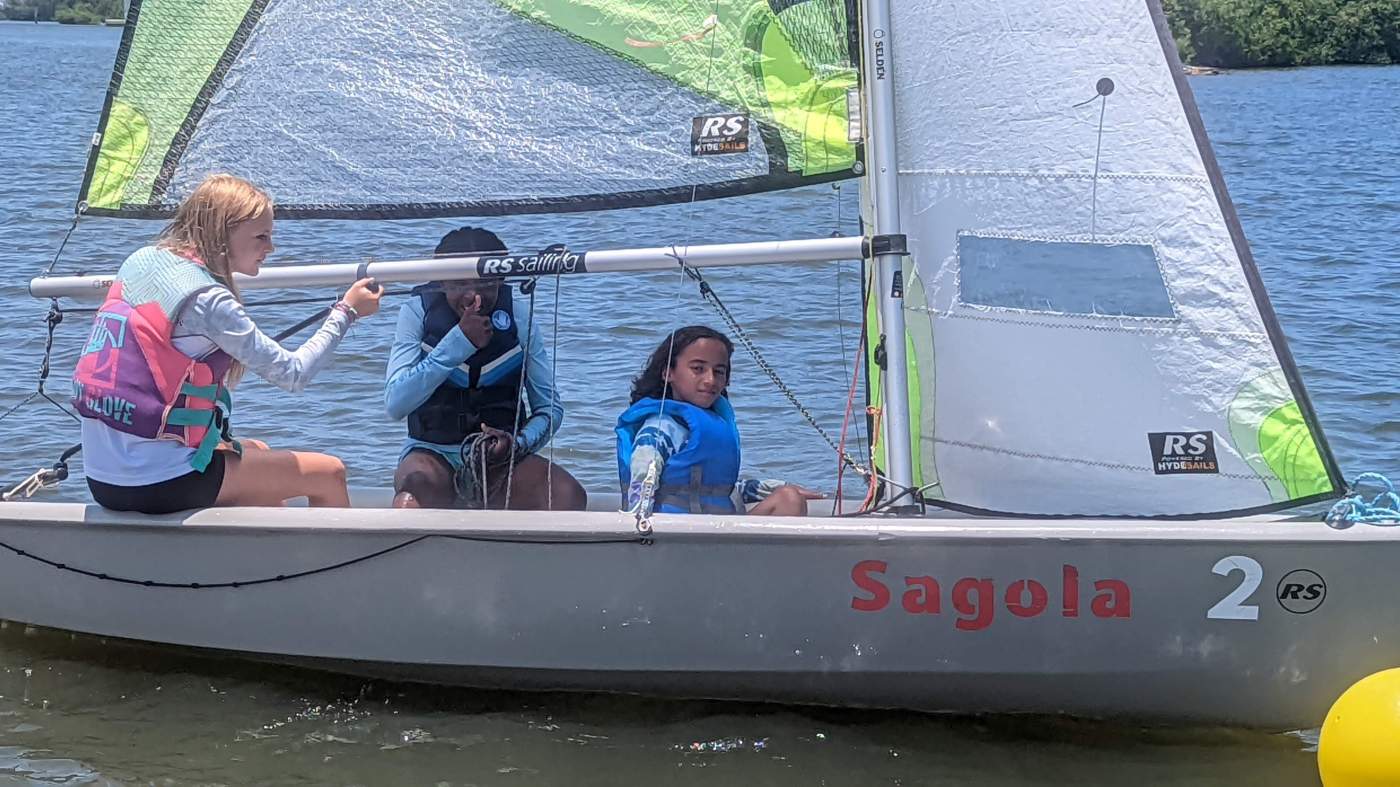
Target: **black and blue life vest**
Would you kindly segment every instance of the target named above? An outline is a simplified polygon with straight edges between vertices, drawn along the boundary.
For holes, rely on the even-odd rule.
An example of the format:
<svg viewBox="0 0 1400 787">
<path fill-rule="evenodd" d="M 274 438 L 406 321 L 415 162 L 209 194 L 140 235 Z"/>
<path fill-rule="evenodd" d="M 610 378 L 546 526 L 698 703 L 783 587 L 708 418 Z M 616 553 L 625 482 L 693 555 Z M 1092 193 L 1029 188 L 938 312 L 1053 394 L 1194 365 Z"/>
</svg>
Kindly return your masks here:
<svg viewBox="0 0 1400 787">
<path fill-rule="evenodd" d="M 460 443 L 469 435 L 480 431 L 482 423 L 514 434 L 525 419 L 524 407 L 517 412 L 524 367 L 524 356 L 514 319 L 510 285 L 502 282 L 492 317 L 493 334 L 486 346 L 478 349 L 439 386 L 428 399 L 408 416 L 408 433 L 414 440 L 447 445 Z M 429 284 L 414 289 L 422 304 L 424 315 L 422 350 L 425 357 L 450 331 L 457 330 L 460 318 L 439 287 Z"/>
<path fill-rule="evenodd" d="M 661 412 L 685 425 L 689 432 L 687 439 L 670 457 L 663 468 L 656 496 L 655 510 L 664 512 L 724 514 L 737 511 L 731 496 L 738 478 L 741 464 L 740 437 L 732 408 L 726 398 L 720 396 L 709 409 L 676 400 L 660 400 L 648 397 L 637 401 L 619 416 L 616 428 L 619 475 L 624 500 L 631 480 L 630 466 L 636 435 L 648 418 Z"/>
</svg>

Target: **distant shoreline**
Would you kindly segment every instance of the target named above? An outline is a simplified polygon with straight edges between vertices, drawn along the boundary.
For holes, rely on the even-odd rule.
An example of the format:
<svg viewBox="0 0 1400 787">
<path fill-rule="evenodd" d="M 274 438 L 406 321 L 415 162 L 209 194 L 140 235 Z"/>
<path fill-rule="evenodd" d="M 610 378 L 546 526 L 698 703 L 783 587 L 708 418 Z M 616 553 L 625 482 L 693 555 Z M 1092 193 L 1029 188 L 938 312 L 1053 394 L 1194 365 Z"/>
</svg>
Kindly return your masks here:
<svg viewBox="0 0 1400 787">
<path fill-rule="evenodd" d="M 1400 64 L 1400 0 L 1161 0 L 1179 55 L 1189 74 L 1202 75 L 1228 70 L 1335 65 L 1373 65 Z M 0 16 L 16 22 L 51 21 L 61 24 L 124 26 L 124 0 L 1 0 Z"/>
</svg>

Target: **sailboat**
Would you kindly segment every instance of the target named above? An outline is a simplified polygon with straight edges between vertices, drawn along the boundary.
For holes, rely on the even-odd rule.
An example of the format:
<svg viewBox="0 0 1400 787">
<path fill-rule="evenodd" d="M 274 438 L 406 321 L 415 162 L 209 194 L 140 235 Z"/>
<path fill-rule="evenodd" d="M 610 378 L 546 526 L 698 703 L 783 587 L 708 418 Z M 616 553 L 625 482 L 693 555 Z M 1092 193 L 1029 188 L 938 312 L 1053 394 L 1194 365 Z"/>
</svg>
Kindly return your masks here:
<svg viewBox="0 0 1400 787">
<path fill-rule="evenodd" d="M 1382 591 L 1400 554 L 1400 529 L 1334 526 L 1288 509 L 1337 499 L 1347 491 L 1276 320 L 1213 155 L 1158 0 L 433 0 L 373 5 L 272 0 L 133 0 L 76 210 L 77 217 L 162 218 L 210 170 L 235 171 L 278 195 L 278 218 L 368 219 L 603 210 L 721 198 L 850 178 L 862 183 L 864 237 L 537 253 L 268 267 L 242 288 L 343 286 L 367 274 L 386 284 L 493 274 L 554 278 L 866 259 L 873 450 L 849 463 L 876 484 L 877 499 L 858 516 L 762 517 L 658 514 L 643 522 L 618 510 L 618 497 L 594 493 L 587 513 L 387 511 L 387 490 L 357 490 L 350 510 L 215 508 L 162 518 L 116 513 L 91 505 L 10 500 L 0 506 L 0 618 L 32 625 L 400 679 L 493 687 L 620 692 L 975 713 L 1046 713 L 1288 728 L 1319 723 L 1331 701 L 1355 680 L 1400 662 L 1400 613 Z M 110 274 L 37 277 L 29 291 L 56 304 L 100 298 Z"/>
</svg>

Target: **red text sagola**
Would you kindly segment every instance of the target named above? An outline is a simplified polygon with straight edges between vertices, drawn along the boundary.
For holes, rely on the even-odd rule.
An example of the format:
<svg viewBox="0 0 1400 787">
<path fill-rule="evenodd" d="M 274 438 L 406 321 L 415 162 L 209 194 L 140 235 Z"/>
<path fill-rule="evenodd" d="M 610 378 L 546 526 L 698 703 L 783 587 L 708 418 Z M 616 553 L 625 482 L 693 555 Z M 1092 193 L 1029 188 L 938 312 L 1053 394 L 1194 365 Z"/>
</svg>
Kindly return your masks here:
<svg viewBox="0 0 1400 787">
<path fill-rule="evenodd" d="M 993 623 L 998 602 L 995 578 L 964 577 L 953 582 L 949 595 L 950 607 L 958 616 L 954 624 L 958 630 L 973 631 L 985 629 Z M 891 588 L 886 583 L 887 561 L 866 560 L 855 564 L 850 574 L 856 590 L 851 600 L 851 609 L 863 612 L 876 612 L 886 609 L 892 598 Z M 1032 578 L 1021 578 L 1007 584 L 1000 600 L 1007 612 L 1018 618 L 1034 618 L 1048 611 L 1052 601 L 1045 583 Z M 1088 600 L 1088 614 L 1096 618 L 1131 618 L 1131 587 L 1120 579 L 1099 579 L 1092 582 L 1093 597 Z M 936 577 L 925 576 L 903 576 L 904 589 L 899 603 L 906 614 L 943 614 L 943 589 Z M 1075 566 L 1066 564 L 1061 567 L 1058 602 L 1060 614 L 1068 619 L 1081 616 L 1081 583 L 1079 571 Z"/>
</svg>

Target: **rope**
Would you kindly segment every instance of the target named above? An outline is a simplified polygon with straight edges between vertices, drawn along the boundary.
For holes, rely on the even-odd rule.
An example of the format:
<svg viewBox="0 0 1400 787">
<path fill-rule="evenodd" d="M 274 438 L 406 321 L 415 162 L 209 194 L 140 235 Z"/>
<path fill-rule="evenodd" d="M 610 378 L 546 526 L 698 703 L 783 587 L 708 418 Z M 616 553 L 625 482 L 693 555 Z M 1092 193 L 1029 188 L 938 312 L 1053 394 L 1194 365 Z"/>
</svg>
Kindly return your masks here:
<svg viewBox="0 0 1400 787">
<path fill-rule="evenodd" d="M 50 276 L 57 265 L 65 248 L 67 243 L 76 230 L 80 220 L 87 210 L 87 204 L 84 202 L 80 202 L 76 209 L 71 223 L 60 243 L 53 258 L 40 276 L 45 277 Z"/>
<path fill-rule="evenodd" d="M 517 440 L 521 431 L 520 424 L 520 417 L 526 395 L 530 358 L 530 347 L 534 338 L 535 312 L 535 295 L 538 281 L 532 278 L 522 285 L 522 290 L 528 285 L 529 305 L 529 313 L 526 329 L 526 334 L 522 349 L 522 365 L 513 422 L 516 426 L 512 433 L 510 451 L 508 462 L 504 509 L 509 509 L 513 485 L 513 470 L 516 463 Z M 552 424 L 552 412 L 548 417 Z"/>
<path fill-rule="evenodd" d="M 51 358 L 56 327 L 63 321 L 63 312 L 59 306 L 57 299 L 53 299 L 46 317 L 47 331 L 43 358 L 41 364 L 37 386 L 37 394 L 54 405 L 57 409 L 66 414 L 76 422 L 82 423 L 78 416 L 48 394 L 45 389 L 46 383 L 51 370 Z"/>
<path fill-rule="evenodd" d="M 553 422 L 553 416 L 557 412 L 558 388 L 557 366 L 558 350 L 558 333 L 561 273 L 556 270 L 554 285 L 553 312 L 551 326 L 551 344 L 550 405 L 549 412 L 550 424 L 548 465 L 546 469 L 546 489 L 547 503 L 546 510 L 553 511 L 552 500 L 552 473 L 555 458 L 554 451 L 555 444 L 554 437 L 560 425 Z"/>
<path fill-rule="evenodd" d="M 459 456 L 462 468 L 455 476 L 455 483 L 458 496 L 469 501 L 472 497 L 463 484 L 464 476 L 469 473 L 474 473 L 477 488 L 481 494 L 483 509 L 487 507 L 488 498 L 487 481 L 487 462 L 485 444 L 486 435 L 481 432 L 475 432 L 466 436 L 459 447 Z"/>
<path fill-rule="evenodd" d="M 854 407 L 854 398 L 860 377 L 860 373 L 866 354 L 867 328 L 864 317 L 868 306 L 869 288 L 863 288 L 861 333 L 858 341 L 856 361 L 850 379 L 840 436 L 840 445 L 843 452 L 845 446 L 847 433 Z M 833 508 L 835 515 L 841 515 L 842 485 L 845 463 L 838 461 L 837 477 Z"/>
<path fill-rule="evenodd" d="M 324 296 L 308 296 L 302 297 L 245 302 L 241 304 L 245 309 L 265 306 L 298 305 L 310 303 L 323 303 L 328 299 Z M 65 314 L 93 314 L 100 310 L 100 307 L 71 307 L 64 310 Z M 397 291 L 386 291 L 382 297 L 393 297 L 412 294 L 411 290 L 401 290 Z"/>
<path fill-rule="evenodd" d="M 1336 502 L 1326 515 L 1326 523 L 1335 528 L 1345 528 L 1353 524 L 1400 525 L 1400 494 L 1396 493 L 1394 484 L 1384 475 L 1377 473 L 1362 473 L 1350 484 L 1348 490 L 1349 495 Z M 1370 484 L 1384 489 L 1368 501 L 1358 492 L 1361 487 Z"/>
<path fill-rule="evenodd" d="M 0 416 L 1 422 L 37 397 L 41 397 L 81 424 L 78 416 L 46 392 L 46 383 L 51 371 L 51 359 L 56 328 L 62 322 L 64 313 L 57 298 L 52 298 L 45 320 L 47 330 L 44 350 L 35 391 Z M 0 500 L 7 501 L 20 497 L 27 499 L 43 489 L 55 486 L 69 476 L 67 461 L 81 450 L 81 443 L 65 450 L 55 464 L 48 468 L 41 468 L 0 495 Z M 86 202 L 79 202 L 72 220 L 53 257 L 42 273 L 42 277 L 50 276 L 59 262 L 68 242 L 76 230 L 87 209 Z"/>
<path fill-rule="evenodd" d="M 626 536 L 580 539 L 531 539 L 527 538 L 425 534 L 377 551 L 328 565 L 296 572 L 246 580 L 214 582 L 174 582 L 129 578 L 77 567 L 26 551 L 1 541 L 0 547 L 20 557 L 35 561 L 59 570 L 109 582 L 155 588 L 199 590 L 208 589 L 235 589 L 303 578 L 338 570 L 384 556 L 429 539 L 436 538 L 473 542 L 551 545 L 588 545 L 622 543 L 644 543 L 644 539 L 634 536 Z"/>
<path fill-rule="evenodd" d="M 698 183 L 694 183 L 687 207 L 687 215 L 681 235 L 685 242 L 683 247 L 688 249 L 689 241 L 693 234 L 695 213 L 698 193 Z M 649 512 L 644 512 L 647 507 L 645 497 L 631 512 L 635 517 L 637 532 L 646 540 L 652 535 Z M 669 255 L 681 265 L 681 275 L 678 282 L 674 311 L 679 312 L 684 290 L 686 264 L 675 244 L 671 244 Z M 715 47 L 719 36 L 717 30 L 715 35 L 711 35 L 707 56 L 706 71 L 702 95 L 710 95 L 710 86 L 715 58 Z M 669 393 L 669 378 L 664 374 L 658 415 L 664 416 Z M 670 368 L 674 358 L 674 341 L 676 328 L 673 324 L 667 344 L 667 356 L 666 369 Z M 713 0 L 710 15 L 718 20 L 719 0 Z M 644 492 L 653 491 L 644 486 Z M 624 488 L 624 505 L 626 492 Z"/>
<path fill-rule="evenodd" d="M 0 415 L 0 421 L 2 421 L 38 396 L 38 391 L 32 392 L 20 402 L 12 407 L 2 415 Z"/>
</svg>

